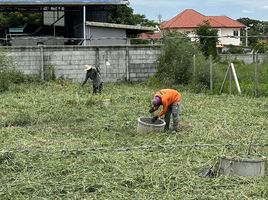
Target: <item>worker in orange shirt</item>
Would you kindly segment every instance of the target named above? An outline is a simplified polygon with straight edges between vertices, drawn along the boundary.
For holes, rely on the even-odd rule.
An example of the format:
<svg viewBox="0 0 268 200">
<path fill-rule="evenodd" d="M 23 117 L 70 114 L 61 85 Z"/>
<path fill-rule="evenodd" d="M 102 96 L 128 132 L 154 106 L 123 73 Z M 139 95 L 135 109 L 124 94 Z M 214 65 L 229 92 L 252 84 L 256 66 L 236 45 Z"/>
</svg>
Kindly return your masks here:
<svg viewBox="0 0 268 200">
<path fill-rule="evenodd" d="M 173 126 L 172 133 L 176 133 L 178 131 L 179 123 L 179 109 L 182 96 L 181 95 L 177 90 L 171 89 L 163 89 L 158 91 L 157 91 L 154 96 L 152 102 L 152 108 L 148 111 L 151 113 L 155 112 L 162 104 L 162 110 L 158 116 L 157 114 L 154 118 L 153 116 L 152 122 L 154 122 L 159 118 L 165 115 L 165 123 L 166 121 L 165 130 L 169 130 L 170 122 L 170 117 L 172 113 L 173 119 Z"/>
</svg>

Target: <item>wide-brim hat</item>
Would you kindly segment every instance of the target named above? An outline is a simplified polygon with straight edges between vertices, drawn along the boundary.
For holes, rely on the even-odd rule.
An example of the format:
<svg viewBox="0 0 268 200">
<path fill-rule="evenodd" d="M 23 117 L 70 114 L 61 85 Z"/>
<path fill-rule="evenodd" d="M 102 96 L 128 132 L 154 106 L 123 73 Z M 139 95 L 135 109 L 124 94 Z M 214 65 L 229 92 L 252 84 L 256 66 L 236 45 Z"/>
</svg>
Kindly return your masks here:
<svg viewBox="0 0 268 200">
<path fill-rule="evenodd" d="M 85 65 L 84 68 L 85 66 L 84 71 L 87 71 L 93 68 L 91 65 Z"/>
</svg>

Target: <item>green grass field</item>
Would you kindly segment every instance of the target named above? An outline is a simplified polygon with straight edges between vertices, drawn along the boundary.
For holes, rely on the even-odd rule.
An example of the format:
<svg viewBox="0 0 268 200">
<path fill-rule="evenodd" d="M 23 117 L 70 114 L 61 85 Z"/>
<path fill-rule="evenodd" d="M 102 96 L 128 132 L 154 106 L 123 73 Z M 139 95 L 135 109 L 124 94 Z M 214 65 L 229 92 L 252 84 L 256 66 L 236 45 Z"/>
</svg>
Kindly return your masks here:
<svg viewBox="0 0 268 200">
<path fill-rule="evenodd" d="M 0 199 L 141 199 L 268 199 L 268 176 L 263 178 L 220 176 L 213 178 L 202 178 L 197 175 L 204 167 L 216 164 L 217 156 L 226 155 L 245 155 L 252 138 L 254 144 L 267 144 L 268 138 L 268 105 L 267 98 L 256 98 L 221 95 L 194 94 L 182 89 L 183 101 L 181 108 L 180 131 L 177 135 L 162 133 L 155 133 L 141 134 L 136 132 L 137 118 L 143 116 L 149 116 L 148 112 L 151 99 L 156 89 L 143 84 L 105 84 L 103 94 L 93 97 L 89 92 L 92 85 L 82 88 L 77 84 L 65 83 L 48 83 L 36 85 L 32 84 L 12 85 L 9 91 L 0 94 L 0 126 L 1 130 L 0 145 L 1 149 L 0 158 Z M 268 156 L 268 147 L 253 147 L 252 156 Z M 102 99 L 112 99 L 112 104 L 108 107 L 104 107 L 97 102 Z M 212 144 L 215 146 L 199 146 L 194 144 Z M 174 89 L 180 90 L 180 86 Z"/>
</svg>

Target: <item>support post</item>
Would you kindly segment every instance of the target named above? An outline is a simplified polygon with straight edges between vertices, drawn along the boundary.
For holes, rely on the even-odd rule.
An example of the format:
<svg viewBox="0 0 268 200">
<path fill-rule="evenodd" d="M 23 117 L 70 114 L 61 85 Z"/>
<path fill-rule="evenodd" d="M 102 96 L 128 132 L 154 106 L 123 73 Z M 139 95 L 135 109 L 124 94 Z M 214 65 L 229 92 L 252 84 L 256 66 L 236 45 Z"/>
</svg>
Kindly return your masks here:
<svg viewBox="0 0 268 200">
<path fill-rule="evenodd" d="M 255 85 L 256 83 L 255 88 L 255 93 L 256 97 L 259 97 L 259 73 L 260 69 L 259 68 L 259 64 L 258 53 L 256 53 L 256 60 L 255 75 Z"/>
<path fill-rule="evenodd" d="M 233 62 L 232 64 L 231 62 L 231 70 L 233 74 L 237 89 L 237 90 L 239 94 L 240 95 L 241 95 L 241 91 L 239 83 L 236 72 L 234 66 Z"/>
<path fill-rule="evenodd" d="M 229 70 L 229 92 L 231 96 L 233 94 L 232 89 L 232 70 Z M 231 68 L 231 63 L 230 66 Z"/>
<path fill-rule="evenodd" d="M 40 68 L 41 80 L 44 80 L 45 79 L 44 72 L 44 49 L 43 45 L 40 45 Z"/>
<path fill-rule="evenodd" d="M 125 60 L 126 64 L 126 81 L 129 81 L 130 80 L 129 71 L 129 48 L 127 45 L 126 50 L 126 62 Z"/>
<path fill-rule="evenodd" d="M 222 85 L 221 84 L 220 94 L 223 92 L 224 86 L 227 80 L 227 77 L 229 73 L 230 69 L 230 65 L 229 65 L 225 74 L 225 75 Z"/>
<path fill-rule="evenodd" d="M 237 76 L 234 66 L 234 64 L 232 63 L 230 63 L 226 72 L 222 85 L 220 91 L 220 95 L 223 91 L 223 89 L 225 84 L 227 80 L 228 74 L 229 76 L 230 84 L 229 82 L 230 88 L 229 87 L 230 91 L 230 94 L 232 94 L 232 85 L 231 80 L 232 82 L 232 77 L 233 75 L 236 84 L 237 90 L 240 96 L 241 94 L 241 90 Z"/>
<path fill-rule="evenodd" d="M 87 45 L 87 41 L 86 38 L 87 40 L 86 35 L 86 7 L 84 4 L 83 9 L 83 46 L 86 46 Z"/>
<path fill-rule="evenodd" d="M 246 29 L 245 28 L 246 32 L 245 36 L 246 34 L 245 38 L 246 36 L 245 40 L 245 44 L 246 42 L 245 46 L 248 47 L 248 33 L 249 27 L 245 27 L 247 28 Z"/>
<path fill-rule="evenodd" d="M 212 94 L 213 92 L 213 64 L 212 55 L 209 56 L 210 68 L 210 90 Z"/>
<path fill-rule="evenodd" d="M 196 55 L 193 55 L 193 73 L 194 83 L 196 80 Z"/>
</svg>

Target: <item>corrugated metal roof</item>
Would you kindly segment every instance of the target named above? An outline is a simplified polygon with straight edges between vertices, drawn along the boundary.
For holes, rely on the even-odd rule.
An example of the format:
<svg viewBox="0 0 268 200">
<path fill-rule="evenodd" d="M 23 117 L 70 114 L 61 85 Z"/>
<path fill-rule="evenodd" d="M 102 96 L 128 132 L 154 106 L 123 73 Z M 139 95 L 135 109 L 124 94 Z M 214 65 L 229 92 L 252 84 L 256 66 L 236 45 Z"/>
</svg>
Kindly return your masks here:
<svg viewBox="0 0 268 200">
<path fill-rule="evenodd" d="M 124 29 L 134 30 L 149 31 L 153 31 L 157 29 L 153 27 L 148 27 L 137 25 L 133 25 L 117 24 L 111 23 L 95 22 L 86 22 L 86 25 L 90 26 L 99 27 L 109 28 Z"/>
<path fill-rule="evenodd" d="M 49 6 L 56 5 L 60 6 L 61 5 L 104 5 L 111 4 L 109 5 L 116 4 L 127 4 L 128 2 L 128 0 L 0 0 L 0 6 L 17 5 L 32 6 L 41 5 L 45 5 Z"/>
</svg>

